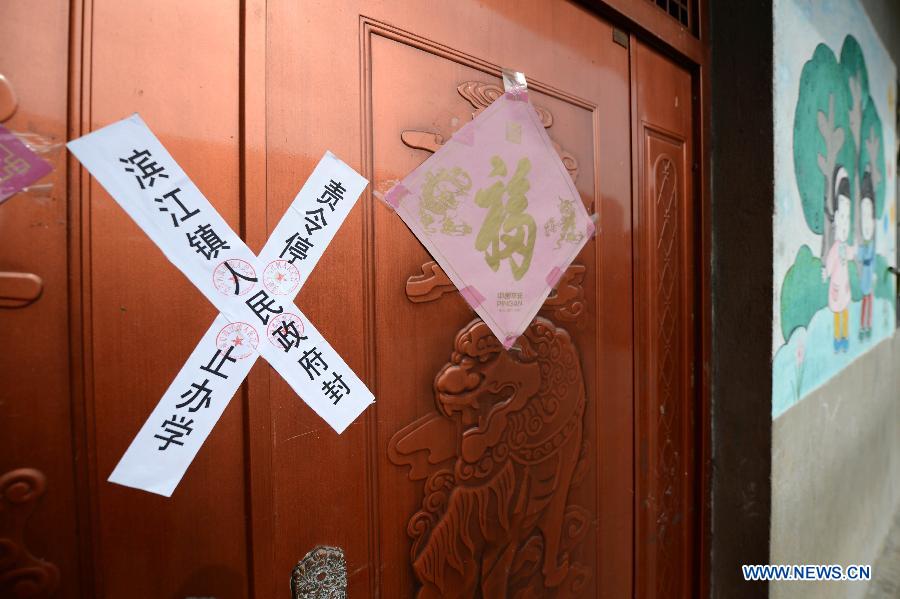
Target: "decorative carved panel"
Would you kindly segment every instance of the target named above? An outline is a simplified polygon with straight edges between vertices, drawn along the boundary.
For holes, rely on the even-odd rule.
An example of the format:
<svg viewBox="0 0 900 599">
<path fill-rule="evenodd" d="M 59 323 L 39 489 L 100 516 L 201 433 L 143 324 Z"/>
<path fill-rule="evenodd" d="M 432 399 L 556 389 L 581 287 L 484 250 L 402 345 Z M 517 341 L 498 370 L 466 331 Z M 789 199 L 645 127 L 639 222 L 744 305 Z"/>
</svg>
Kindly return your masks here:
<svg viewBox="0 0 900 599">
<path fill-rule="evenodd" d="M 397 597 L 584 597 L 627 588 L 630 580 L 630 551 L 624 551 L 611 562 L 622 572 L 598 583 L 598 567 L 616 542 L 631 547 L 631 529 L 598 528 L 599 521 L 632 516 L 626 485 L 600 488 L 600 479 L 631 481 L 632 471 L 617 464 L 600 474 L 597 457 L 604 443 L 607 450 L 617 443 L 598 439 L 608 423 L 598 415 L 599 376 L 609 367 L 598 360 L 604 349 L 587 331 L 596 331 L 598 289 L 594 275 L 599 256 L 594 243 L 562 277 L 535 320 L 509 352 L 504 352 L 482 322 L 476 320 L 448 277 L 394 215 L 373 202 L 371 243 L 376 264 L 371 291 L 377 308 L 371 313 L 374 357 L 372 365 L 379 386 L 393 401 L 381 404 L 370 433 L 377 442 L 378 466 L 369 476 L 378 493 L 368 539 L 377 552 L 358 577 L 374 576 L 375 566 L 383 564 L 370 594 Z M 486 61 L 378 23 L 365 56 L 366 107 L 374 197 L 380 198 L 412 169 L 503 92 L 498 74 Z M 563 89 L 533 80 L 530 97 L 583 199 L 594 213 L 600 201 L 599 149 L 600 125 L 606 114 L 576 86 Z M 523 464 L 499 435 L 510 435 L 525 422 L 531 427 L 525 435 L 552 440 L 557 431 L 569 441 L 555 453 Z M 570 414 L 577 408 L 577 431 L 558 431 L 564 423 L 530 418 L 554 391 L 534 391 L 535 385 L 563 393 L 558 410 Z M 411 343 L 396 344 L 399 331 L 410 333 Z M 402 304 L 396 304 L 398 280 L 403 280 Z M 618 382 L 608 381 L 606 391 L 618 395 Z M 577 390 L 564 381 L 570 375 L 579 381 Z M 476 452 L 499 461 L 491 467 Z M 622 199 L 630 188 L 623 177 Z M 600 504 L 613 508 L 598 516 Z M 480 428 L 492 437 L 478 440 Z M 627 130 L 615 131 L 627 143 Z M 453 381 L 468 372 L 470 381 Z M 422 80 L 439 83 L 423 89 Z M 625 217 L 612 208 L 610 218 Z"/>
<path fill-rule="evenodd" d="M 653 170 L 654 183 L 653 190 L 656 213 L 656 246 L 658 265 L 658 276 L 656 282 L 656 297 L 659 313 L 657 324 L 657 413 L 656 432 L 658 440 L 656 462 L 657 489 L 656 498 L 658 552 L 662 554 L 658 582 L 660 591 L 676 591 L 669 586 L 674 573 L 667 572 L 666 567 L 675 561 L 666 555 L 677 548 L 670 530 L 671 520 L 681 514 L 678 473 L 683 469 L 678 449 L 674 442 L 681 434 L 675 430 L 679 414 L 677 380 L 676 346 L 677 304 L 677 264 L 678 214 L 677 173 L 674 161 L 667 154 L 658 154 Z"/>
<path fill-rule="evenodd" d="M 577 597 L 590 580 L 592 570 L 578 559 L 580 545 L 593 524 L 588 510 L 569 501 L 569 494 L 586 473 L 590 459 L 587 445 L 583 440 L 585 393 L 579 353 L 568 333 L 543 317 L 536 318 L 511 351 L 505 351 L 481 319 L 474 320 L 457 334 L 450 360 L 437 374 L 434 381 L 435 410 L 399 430 L 389 442 L 388 455 L 393 464 L 409 467 L 410 481 L 424 481 L 421 508 L 409 518 L 407 532 L 412 541 L 409 555 L 420 586 L 418 597 Z"/>
<path fill-rule="evenodd" d="M 436 261 L 429 261 L 421 266 L 422 274 L 409 276 L 406 285 L 406 295 L 411 302 L 418 303 L 430 302 L 439 299 L 443 294 L 455 291 L 453 283 Z"/>
<path fill-rule="evenodd" d="M 504 93 L 503 88 L 497 85 L 475 81 L 467 81 L 460 84 L 457 88 L 458 93 L 470 103 L 475 110 L 470 114 L 473 119 L 495 100 Z M 401 141 L 410 147 L 434 153 L 450 137 L 451 131 L 445 136 L 437 132 L 414 130 L 406 130 L 401 133 Z M 578 172 L 578 161 L 571 153 L 563 149 L 557 142 L 552 141 L 555 149 L 573 180 L 577 180 Z M 547 109 L 537 105 L 533 105 L 546 129 L 553 125 L 553 114 Z"/>
<path fill-rule="evenodd" d="M 640 291 L 647 299 L 647 311 L 641 318 L 642 335 L 645 339 L 640 358 L 639 411 L 642 424 L 638 448 L 639 453 L 637 531 L 638 551 L 646 571 L 639 573 L 648 596 L 680 596 L 686 584 L 686 563 L 690 558 L 692 511 L 689 477 L 692 470 L 690 423 L 691 398 L 685 374 L 689 369 L 691 357 L 684 351 L 690 325 L 683 316 L 691 310 L 685 301 L 684 210 L 684 142 L 668 133 L 647 128 L 645 132 L 642 209 L 647 219 L 644 241 L 646 265 L 642 270 Z"/>
<path fill-rule="evenodd" d="M 573 322 L 577 321 L 584 313 L 586 309 L 583 284 L 586 271 L 586 266 L 579 264 L 571 264 L 564 273 L 543 304 L 541 311 L 548 311 L 558 320 Z"/>
<path fill-rule="evenodd" d="M 565 321 L 574 322 L 584 313 L 586 306 L 583 285 L 586 268 L 580 264 L 571 264 L 564 273 L 541 307 L 541 311 L 551 314 L 554 318 Z M 421 265 L 422 274 L 409 276 L 406 285 L 406 295 L 411 302 L 420 303 L 435 301 L 445 294 L 456 290 L 452 282 L 440 266 L 433 260 Z"/>
<path fill-rule="evenodd" d="M 46 476 L 36 469 L 24 468 L 8 472 L 0 477 L 0 596 L 21 599 L 50 597 L 59 585 L 59 570 L 55 565 L 35 557 L 26 548 L 24 539 L 26 523 L 34 508 L 37 501 L 46 491 Z"/>
</svg>

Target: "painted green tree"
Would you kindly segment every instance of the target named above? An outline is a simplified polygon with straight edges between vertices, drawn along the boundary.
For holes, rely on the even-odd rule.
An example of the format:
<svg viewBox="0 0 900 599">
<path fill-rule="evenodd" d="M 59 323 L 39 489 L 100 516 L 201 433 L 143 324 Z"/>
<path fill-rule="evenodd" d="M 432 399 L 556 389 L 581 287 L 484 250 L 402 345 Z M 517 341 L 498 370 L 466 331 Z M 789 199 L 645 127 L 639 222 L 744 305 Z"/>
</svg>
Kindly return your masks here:
<svg viewBox="0 0 900 599">
<path fill-rule="evenodd" d="M 794 330 L 802 326 L 806 326 L 815 314 L 827 304 L 828 294 L 828 284 L 823 282 L 821 274 L 822 262 L 818 257 L 814 256 L 809 246 L 803 245 L 799 250 L 793 264 L 786 273 L 782 287 L 780 305 L 781 319 L 780 323 L 784 339 L 788 340 Z"/>
<path fill-rule="evenodd" d="M 795 113 L 793 150 L 796 180 L 806 221 L 812 231 L 823 236 L 823 244 L 820 256 L 825 254 L 832 241 L 831 223 L 833 219 L 834 207 L 833 177 L 837 168 L 841 166 L 847 171 L 852 187 L 856 176 L 855 162 L 856 154 L 850 131 L 850 111 L 852 100 L 847 76 L 832 50 L 824 44 L 819 44 L 801 72 L 798 100 Z"/>
</svg>

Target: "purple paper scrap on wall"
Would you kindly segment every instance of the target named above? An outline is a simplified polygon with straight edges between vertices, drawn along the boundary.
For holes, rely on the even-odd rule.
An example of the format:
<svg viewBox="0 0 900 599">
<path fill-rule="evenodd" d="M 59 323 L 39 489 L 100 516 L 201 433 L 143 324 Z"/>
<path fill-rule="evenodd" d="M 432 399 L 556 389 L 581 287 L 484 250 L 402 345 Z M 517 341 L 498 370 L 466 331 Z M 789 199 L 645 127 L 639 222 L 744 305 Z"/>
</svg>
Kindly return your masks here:
<svg viewBox="0 0 900 599">
<path fill-rule="evenodd" d="M 0 204 L 10 197 L 51 172 L 52 166 L 42 159 L 17 138 L 14 134 L 4 127 L 0 125 Z"/>
</svg>

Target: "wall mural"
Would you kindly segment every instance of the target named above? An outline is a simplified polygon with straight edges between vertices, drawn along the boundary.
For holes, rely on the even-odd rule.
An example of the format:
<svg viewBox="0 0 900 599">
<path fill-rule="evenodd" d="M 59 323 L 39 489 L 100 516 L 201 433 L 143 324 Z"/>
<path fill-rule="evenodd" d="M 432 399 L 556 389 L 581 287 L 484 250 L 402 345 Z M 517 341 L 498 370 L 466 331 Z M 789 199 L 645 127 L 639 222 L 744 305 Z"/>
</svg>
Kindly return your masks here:
<svg viewBox="0 0 900 599">
<path fill-rule="evenodd" d="M 895 280 L 887 268 L 895 263 L 896 175 L 893 157 L 896 153 L 895 111 L 896 69 L 858 2 L 813 2 L 809 0 L 780 0 L 775 3 L 775 169 L 773 379 L 773 419 L 892 333 L 895 327 Z"/>
</svg>

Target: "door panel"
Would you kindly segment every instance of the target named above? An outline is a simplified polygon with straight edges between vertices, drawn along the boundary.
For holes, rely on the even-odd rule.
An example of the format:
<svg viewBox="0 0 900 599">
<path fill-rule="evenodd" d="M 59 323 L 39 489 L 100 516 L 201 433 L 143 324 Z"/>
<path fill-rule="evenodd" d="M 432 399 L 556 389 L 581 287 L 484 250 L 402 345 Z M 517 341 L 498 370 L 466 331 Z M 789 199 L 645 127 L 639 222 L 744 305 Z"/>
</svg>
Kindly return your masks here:
<svg viewBox="0 0 900 599">
<path fill-rule="evenodd" d="M 99 596 L 179 597 L 194 596 L 241 597 L 247 592 L 242 400 L 240 394 L 234 398 L 171 499 L 107 483 L 106 479 L 217 313 L 210 304 L 166 258 L 94 180 L 84 201 L 87 229 L 84 244 L 89 263 L 86 295 L 89 299 L 86 336 L 90 339 L 88 405 L 93 430 L 89 446 L 95 457 L 93 517 Z M 166 1 L 150 10 L 139 4 L 103 0 L 92 3 L 89 55 L 90 87 L 85 99 L 90 128 L 98 128 L 137 111 L 232 227 L 239 228 L 238 146 L 239 20 L 238 3 Z"/>
<path fill-rule="evenodd" d="M 338 439 L 273 376 L 276 572 L 279 576 L 316 544 L 340 546 L 347 557 L 351 596 L 441 595 L 441 585 L 495 597 L 499 588 L 558 596 L 629 595 L 631 586 L 632 380 L 630 211 L 628 50 L 612 42 L 612 27 L 575 5 L 457 4 L 417 10 L 418 4 L 369 5 L 357 14 L 349 4 L 334 18 L 331 3 L 312 3 L 300 11 L 286 3 L 270 4 L 268 118 L 270 223 L 275 219 L 321 151 L 330 146 L 373 181 L 372 185 L 300 294 L 299 305 L 373 389 L 378 403 Z M 431 257 L 398 218 L 376 199 L 500 92 L 500 64 L 523 69 L 550 136 L 558 144 L 589 212 L 599 211 L 603 235 L 585 246 L 567 283 L 531 329 L 520 354 L 474 350 L 490 341 L 466 304 L 428 264 Z M 533 389 L 522 413 L 494 414 L 503 427 L 512 429 L 525 412 L 556 400 L 567 409 L 528 433 L 530 442 L 553 441 L 556 430 L 566 431 L 547 457 L 535 457 L 526 465 L 496 454 L 489 474 L 469 478 L 454 461 L 461 432 L 459 418 L 439 416 L 437 393 L 452 392 L 454 379 L 476 354 L 483 386 L 470 391 L 485 416 L 497 399 L 484 392 L 489 379 Z M 532 517 L 516 520 L 513 499 L 529 507 Z M 329 101 L 302 92 L 308 88 L 329 89 Z M 571 381 L 568 387 L 552 385 L 553 377 Z M 359 40 L 360 44 L 333 44 L 335 39 Z M 489 29 L 476 24 L 489 21 L 503 25 Z M 467 562 L 461 573 L 453 566 L 456 559 Z M 529 487 L 529 480 L 542 480 L 543 488 Z"/>
<path fill-rule="evenodd" d="M 479 559 L 460 546 L 478 511 L 494 521 L 475 533 L 476 542 L 487 555 L 520 534 L 536 555 L 550 555 L 549 545 L 555 538 L 561 545 L 559 552 L 570 553 L 569 579 L 565 567 L 548 561 L 546 575 L 561 578 L 551 585 L 591 588 L 595 559 L 592 524 L 596 510 L 596 459 L 587 439 L 595 439 L 596 404 L 592 401 L 585 410 L 583 385 L 595 392 L 596 368 L 591 356 L 581 355 L 582 338 L 594 339 L 596 294 L 593 242 L 576 265 L 583 269 L 582 282 L 575 284 L 584 307 L 578 315 L 558 323 L 568 334 L 550 323 L 532 328 L 528 351 L 539 352 L 545 347 L 564 356 L 508 360 L 498 346 L 485 352 L 468 347 L 493 340 L 483 324 L 472 325 L 473 312 L 457 292 L 446 293 L 429 302 L 411 302 L 407 295 L 407 281 L 432 259 L 392 212 L 375 205 L 375 263 L 386 267 L 377 269 L 375 302 L 376 310 L 376 358 L 376 381 L 392 381 L 379 413 L 376 449 L 379 456 L 379 497 L 395 497 L 379 522 L 382 532 L 381 560 L 389 564 L 408 564 L 413 559 L 407 545 L 414 543 L 418 583 L 407 567 L 386 569 L 383 581 L 385 588 L 405 589 L 427 580 L 437 596 L 457 588 L 463 597 L 478 578 Z M 428 154 L 423 151 L 410 151 L 402 145 L 403 123 L 428 126 L 428 132 L 446 138 L 503 91 L 496 78 L 478 71 L 464 56 L 444 56 L 410 46 L 408 38 L 390 39 L 376 25 L 370 29 L 372 117 L 376 193 L 386 191 L 395 173 L 409 172 Z M 518 458 L 529 464 L 506 470 L 513 457 L 492 459 L 487 473 L 468 473 L 462 461 L 454 468 L 461 432 L 457 418 L 441 414 L 437 393 L 458 394 L 453 378 L 464 375 L 482 378 L 482 383 L 464 394 L 475 397 L 483 419 L 491 413 L 488 386 L 533 383 L 536 397 L 523 412 L 534 408 L 538 400 L 559 401 L 564 407 L 556 419 L 538 410 L 532 416 L 546 418 L 523 444 L 533 444 L 562 428 L 566 435 L 545 458 Z M 533 91 L 530 99 L 544 109 L 545 123 L 568 122 L 565 153 L 590 208 L 594 187 L 592 108 Z M 513 510 L 516 498 L 538 504 L 523 485 L 538 472 L 551 479 L 543 491 L 550 494 L 535 524 L 520 523 L 521 530 L 504 530 L 505 509 Z M 542 565 L 540 559 L 516 570 L 511 563 L 496 570 L 515 570 L 506 585 L 500 576 L 480 575 L 485 588 L 522 588 Z M 493 416 L 503 427 L 514 427 L 516 417 L 496 411 Z M 453 352 L 486 362 L 469 370 Z M 465 573 L 454 576 L 453 559 L 466 561 Z M 531 382 L 526 372 L 540 363 L 541 375 Z M 426 459 L 430 466 L 413 472 L 408 466 Z M 494 496 L 508 506 L 501 510 L 487 504 Z M 540 527 L 546 547 L 530 534 Z M 421 77 L 427 72 L 432 85 L 422 90 Z M 380 124 L 396 120 L 401 129 Z M 553 379 L 558 378 L 558 389 L 550 389 Z M 402 489 L 403 499 L 393 494 Z"/>
<path fill-rule="evenodd" d="M 635 450 L 637 459 L 636 484 L 636 595 L 640 597 L 685 597 L 694 595 L 694 546 L 697 522 L 694 500 L 698 478 L 695 448 L 696 391 L 694 384 L 695 329 L 694 244 L 695 203 L 693 198 L 691 74 L 642 43 L 636 43 L 633 56 L 636 115 L 636 228 L 639 243 L 635 264 L 637 294 L 643 298 L 636 316 L 637 330 L 636 375 L 637 430 Z"/>
<path fill-rule="evenodd" d="M 0 298 L 11 290 L 11 273 L 35 274 L 42 281 L 40 296 L 28 306 L 9 309 L 10 302 L 0 300 L 0 415 L 0 596 L 10 596 L 17 584 L 43 592 L 56 589 L 57 597 L 76 597 L 80 580 L 76 480 L 72 473 L 72 405 L 69 394 L 67 218 L 66 152 L 60 147 L 67 135 L 68 35 L 68 5 L 66 1 L 43 2 L 39 7 L 26 0 L 0 3 L 0 68 L 17 98 L 17 110 L 1 124 L 39 148 L 54 149 L 42 155 L 55 170 L 28 189 L 0 204 Z M 4 106 L 0 120 L 10 116 Z"/>
</svg>

